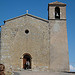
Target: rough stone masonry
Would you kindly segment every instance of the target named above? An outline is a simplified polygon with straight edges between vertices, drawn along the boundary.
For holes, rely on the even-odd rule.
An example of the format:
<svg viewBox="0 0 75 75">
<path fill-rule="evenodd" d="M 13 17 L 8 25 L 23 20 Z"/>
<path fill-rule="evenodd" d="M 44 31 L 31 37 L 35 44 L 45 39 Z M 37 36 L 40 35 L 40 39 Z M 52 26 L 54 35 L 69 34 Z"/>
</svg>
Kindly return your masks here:
<svg viewBox="0 0 75 75">
<path fill-rule="evenodd" d="M 66 20 L 66 4 L 59 2 L 55 1 L 57 2 L 49 3 L 48 6 L 48 20 L 43 19 L 32 15 L 27 13 L 27 14 L 20 16 L 7 20 L 4 22 L 5 24 L 1 26 L 1 63 L 5 65 L 6 70 L 17 70 L 26 69 L 26 63 L 28 60 L 30 64 L 29 69 L 33 70 L 42 71 L 59 71 L 57 72 L 65 71 L 69 71 L 69 63 L 68 46 L 67 37 Z"/>
</svg>

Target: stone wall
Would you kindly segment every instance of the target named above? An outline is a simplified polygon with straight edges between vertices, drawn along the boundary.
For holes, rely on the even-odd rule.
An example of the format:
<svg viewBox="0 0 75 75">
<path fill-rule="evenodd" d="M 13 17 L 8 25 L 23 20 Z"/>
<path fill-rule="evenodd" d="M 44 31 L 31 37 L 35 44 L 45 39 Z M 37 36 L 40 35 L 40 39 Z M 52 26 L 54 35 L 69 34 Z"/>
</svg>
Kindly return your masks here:
<svg viewBox="0 0 75 75">
<path fill-rule="evenodd" d="M 67 35 L 66 24 L 66 20 L 50 20 L 50 29 L 51 27 L 50 32 L 50 69 L 54 71 L 69 71 L 69 57 L 68 54 L 69 56 L 68 52 L 68 48 Z"/>
<path fill-rule="evenodd" d="M 49 70 L 50 63 L 49 54 L 50 56 L 49 52 L 50 54 L 49 47 L 50 46 L 49 43 L 50 39 L 49 38 L 49 26 L 48 28 L 49 24 L 48 26 L 49 23 L 43 21 L 32 17 L 26 15 L 26 16 L 21 17 L 10 21 L 6 22 L 4 26 L 2 26 L 2 30 L 1 37 L 2 35 L 1 40 L 2 38 L 1 43 L 2 41 L 1 46 L 2 46 L 1 49 L 1 54 L 2 56 L 1 61 L 5 66 L 8 70 L 12 68 L 12 69 L 16 70 L 14 69 L 22 69 L 23 67 L 23 59 L 19 59 L 22 58 L 23 58 L 23 54 L 26 53 L 30 54 L 32 57 L 32 61 L 31 63 L 33 71 L 34 69 L 37 70 L 47 70 L 45 71 Z M 29 30 L 29 33 L 27 34 L 26 35 L 25 30 Z"/>
</svg>

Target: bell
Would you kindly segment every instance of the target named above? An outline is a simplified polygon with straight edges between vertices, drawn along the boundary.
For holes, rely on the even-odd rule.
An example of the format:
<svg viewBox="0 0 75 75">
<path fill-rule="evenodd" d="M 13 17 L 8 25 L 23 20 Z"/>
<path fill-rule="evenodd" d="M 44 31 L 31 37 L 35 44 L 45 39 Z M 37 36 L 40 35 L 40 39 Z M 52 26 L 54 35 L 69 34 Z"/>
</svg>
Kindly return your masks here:
<svg viewBox="0 0 75 75">
<path fill-rule="evenodd" d="M 57 16 L 59 16 L 57 12 L 56 15 Z"/>
</svg>

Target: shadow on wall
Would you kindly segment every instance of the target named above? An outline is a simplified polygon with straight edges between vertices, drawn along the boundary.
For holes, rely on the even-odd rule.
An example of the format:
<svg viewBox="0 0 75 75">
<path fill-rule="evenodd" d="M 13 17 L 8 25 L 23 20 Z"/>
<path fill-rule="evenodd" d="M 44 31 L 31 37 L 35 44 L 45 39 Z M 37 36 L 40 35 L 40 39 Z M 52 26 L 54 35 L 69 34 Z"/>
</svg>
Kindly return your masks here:
<svg viewBox="0 0 75 75">
<path fill-rule="evenodd" d="M 70 73 L 68 74 L 72 73 L 70 74 L 75 74 L 75 72 L 66 72 L 64 73 Z"/>
</svg>

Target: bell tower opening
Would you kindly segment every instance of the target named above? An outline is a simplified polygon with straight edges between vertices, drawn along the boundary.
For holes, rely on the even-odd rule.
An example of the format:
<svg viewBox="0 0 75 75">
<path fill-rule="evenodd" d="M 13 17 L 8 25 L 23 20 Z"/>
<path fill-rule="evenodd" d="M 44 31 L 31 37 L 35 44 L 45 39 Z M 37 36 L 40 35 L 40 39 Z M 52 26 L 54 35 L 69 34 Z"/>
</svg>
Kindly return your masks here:
<svg viewBox="0 0 75 75">
<path fill-rule="evenodd" d="M 27 53 L 26 52 L 23 56 L 23 69 L 28 70 L 26 69 L 31 69 L 31 55 Z"/>
<path fill-rule="evenodd" d="M 55 7 L 55 19 L 60 19 L 60 8 L 59 7 Z"/>
</svg>

